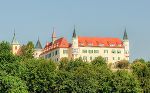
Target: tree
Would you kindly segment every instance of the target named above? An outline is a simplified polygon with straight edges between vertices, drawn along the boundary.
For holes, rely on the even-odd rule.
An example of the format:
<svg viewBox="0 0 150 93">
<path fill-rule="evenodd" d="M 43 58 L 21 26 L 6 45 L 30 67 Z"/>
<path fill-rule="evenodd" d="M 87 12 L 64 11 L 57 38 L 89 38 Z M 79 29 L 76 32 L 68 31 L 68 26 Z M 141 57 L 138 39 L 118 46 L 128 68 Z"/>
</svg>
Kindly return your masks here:
<svg viewBox="0 0 150 93">
<path fill-rule="evenodd" d="M 10 43 L 6 42 L 7 41 L 3 41 L 1 42 L 0 43 L 0 54 L 10 53 L 11 51 L 11 47 Z"/>
<path fill-rule="evenodd" d="M 142 60 L 142 61 L 139 60 L 137 61 L 132 64 L 132 68 L 133 74 L 137 77 L 140 82 L 140 85 L 143 90 L 144 93 L 149 93 L 150 91 L 150 69 L 147 64 L 149 63 L 146 63 L 146 62 Z"/>
<path fill-rule="evenodd" d="M 74 71 L 73 72 L 73 92 L 80 93 L 95 93 L 97 91 L 98 85 L 98 81 L 96 79 L 96 74 L 92 67 L 89 65 L 84 66 L 86 67 L 79 67 Z"/>
<path fill-rule="evenodd" d="M 116 64 L 116 68 L 125 69 L 127 69 L 129 65 L 129 62 L 126 60 L 120 60 L 122 61 L 118 61 Z"/>
<path fill-rule="evenodd" d="M 65 70 L 69 61 L 69 59 L 65 57 L 63 59 L 62 57 L 59 63 L 59 69 L 61 70 Z"/>
<path fill-rule="evenodd" d="M 63 69 L 59 70 L 57 70 L 57 75 L 55 79 L 56 86 L 55 87 L 55 92 L 58 93 L 69 93 L 73 92 L 74 85 L 72 84 L 74 84 L 73 77 L 73 73 L 71 72 L 66 71 Z"/>
<path fill-rule="evenodd" d="M 40 93 L 46 93 L 53 92 L 55 89 L 55 80 L 56 74 L 55 69 L 56 71 L 56 67 L 55 63 L 50 60 L 38 59 L 27 59 L 22 63 L 20 63 L 24 66 L 25 70 L 25 73 L 22 73 L 22 80 L 26 81 L 26 83 L 28 87 L 29 92 Z"/>
<path fill-rule="evenodd" d="M 96 57 L 91 63 L 94 65 L 101 66 L 102 65 L 106 65 L 106 61 L 103 57 L 99 56 L 100 57 Z"/>
<path fill-rule="evenodd" d="M 32 41 L 30 41 L 26 44 L 28 45 L 23 45 L 21 48 L 21 56 L 25 57 L 26 58 L 33 58 L 34 56 L 33 57 L 34 51 L 34 45 Z"/>
<path fill-rule="evenodd" d="M 100 66 L 93 66 L 93 70 L 97 71 L 96 72 L 96 80 L 98 81 L 98 85 L 97 92 L 100 93 L 104 93 L 102 92 L 109 93 L 110 93 L 111 89 L 111 82 L 110 82 L 112 78 L 113 73 L 112 72 L 111 70 L 104 65 Z"/>
<path fill-rule="evenodd" d="M 128 73 L 127 71 L 123 70 L 117 70 L 119 71 L 115 72 L 111 80 L 111 85 L 112 89 L 111 92 L 120 93 L 141 93 L 141 89 L 138 81 L 132 74 L 133 73 Z"/>
<path fill-rule="evenodd" d="M 24 81 L 23 81 L 19 78 L 15 76 L 12 76 L 6 75 L 4 76 L 0 76 L 0 92 L 3 93 L 28 93 L 27 87 Z"/>
</svg>

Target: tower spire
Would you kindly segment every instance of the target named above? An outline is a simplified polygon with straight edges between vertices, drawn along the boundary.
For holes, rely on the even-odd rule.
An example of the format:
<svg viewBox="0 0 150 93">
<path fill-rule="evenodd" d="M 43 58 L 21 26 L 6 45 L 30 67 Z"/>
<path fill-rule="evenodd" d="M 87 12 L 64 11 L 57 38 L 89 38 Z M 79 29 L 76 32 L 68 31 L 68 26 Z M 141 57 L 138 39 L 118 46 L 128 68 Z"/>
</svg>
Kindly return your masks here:
<svg viewBox="0 0 150 93">
<path fill-rule="evenodd" d="M 42 49 L 42 46 L 38 35 L 38 40 L 36 44 L 35 49 Z"/>
<path fill-rule="evenodd" d="M 52 39 L 52 43 L 54 43 L 56 39 L 56 37 L 55 28 L 53 27 Z"/>
<path fill-rule="evenodd" d="M 74 24 L 74 28 L 72 37 L 75 38 L 76 36 L 76 31 L 75 26 Z"/>
<path fill-rule="evenodd" d="M 12 41 L 12 44 L 19 44 L 17 40 L 16 41 L 16 36 L 15 27 L 14 29 L 14 33 Z"/>
<path fill-rule="evenodd" d="M 127 32 L 125 27 L 125 29 L 123 39 L 124 40 L 128 40 L 128 37 Z"/>
</svg>

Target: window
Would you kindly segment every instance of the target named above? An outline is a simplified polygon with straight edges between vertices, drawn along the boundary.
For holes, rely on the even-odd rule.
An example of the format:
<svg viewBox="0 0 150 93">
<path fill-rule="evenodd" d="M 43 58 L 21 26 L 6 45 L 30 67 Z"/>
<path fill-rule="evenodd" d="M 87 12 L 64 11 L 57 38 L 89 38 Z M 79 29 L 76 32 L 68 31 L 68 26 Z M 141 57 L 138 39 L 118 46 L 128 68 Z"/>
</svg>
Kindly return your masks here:
<svg viewBox="0 0 150 93">
<path fill-rule="evenodd" d="M 120 54 L 121 54 L 121 50 L 117 50 L 117 53 Z"/>
<path fill-rule="evenodd" d="M 85 44 L 81 43 L 79 44 L 82 46 Z"/>
<path fill-rule="evenodd" d="M 86 61 L 87 60 L 87 56 L 83 56 L 83 60 Z"/>
<path fill-rule="evenodd" d="M 94 50 L 94 53 L 99 53 L 99 50 Z"/>
<path fill-rule="evenodd" d="M 105 45 L 103 44 L 99 44 L 100 47 L 101 45 L 101 47 Z"/>
<path fill-rule="evenodd" d="M 63 54 L 68 54 L 68 50 L 63 50 Z"/>
<path fill-rule="evenodd" d="M 88 46 L 93 46 L 93 44 L 91 43 L 89 43 Z"/>
<path fill-rule="evenodd" d="M 93 53 L 93 50 L 90 50 L 87 52 L 92 53 Z"/>
<path fill-rule="evenodd" d="M 108 57 L 103 58 L 107 61 L 108 61 Z"/>
<path fill-rule="evenodd" d="M 120 57 L 118 57 L 118 60 L 120 60 Z"/>
<path fill-rule="evenodd" d="M 113 48 L 112 53 L 116 53 L 116 49 L 115 51 Z"/>
<path fill-rule="evenodd" d="M 115 46 L 115 44 L 110 44 L 111 47 Z"/>
<path fill-rule="evenodd" d="M 59 54 L 58 53 L 57 49 L 55 52 L 55 55 Z"/>
<path fill-rule="evenodd" d="M 51 53 L 49 53 L 48 56 L 49 59 L 51 57 Z"/>
<path fill-rule="evenodd" d="M 52 56 L 54 56 L 54 52 L 53 51 Z"/>
<path fill-rule="evenodd" d="M 17 50 L 17 46 L 15 46 L 15 50 Z"/>
<path fill-rule="evenodd" d="M 119 44 L 117 45 L 120 47 L 123 45 Z"/>
<path fill-rule="evenodd" d="M 125 51 L 125 54 L 128 54 L 128 51 Z"/>
<path fill-rule="evenodd" d="M 82 53 L 87 53 L 87 50 L 82 50 Z"/>
<path fill-rule="evenodd" d="M 108 54 L 108 50 L 104 50 L 104 53 L 107 54 Z"/>
<path fill-rule="evenodd" d="M 57 63 L 59 61 L 57 57 L 56 59 Z"/>
<path fill-rule="evenodd" d="M 115 60 L 115 57 L 113 57 L 113 60 Z"/>
<path fill-rule="evenodd" d="M 90 60 L 92 60 L 92 56 L 91 55 Z"/>
</svg>

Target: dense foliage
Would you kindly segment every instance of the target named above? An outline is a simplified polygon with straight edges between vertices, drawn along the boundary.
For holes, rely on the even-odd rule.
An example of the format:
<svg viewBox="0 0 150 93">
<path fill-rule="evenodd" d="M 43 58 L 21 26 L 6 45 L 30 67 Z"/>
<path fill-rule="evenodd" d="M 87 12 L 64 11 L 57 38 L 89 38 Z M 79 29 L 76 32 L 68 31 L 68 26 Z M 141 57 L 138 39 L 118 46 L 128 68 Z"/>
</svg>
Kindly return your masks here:
<svg viewBox="0 0 150 93">
<path fill-rule="evenodd" d="M 102 57 L 98 57 L 90 63 L 86 62 L 83 62 L 81 59 L 69 60 L 66 58 L 61 59 L 61 61 L 57 63 L 52 61 L 53 60 L 38 59 L 34 59 L 32 55 L 33 51 L 33 47 L 34 45 L 30 42 L 25 46 L 23 46 L 23 54 L 20 56 L 16 56 L 11 53 L 11 47 L 9 43 L 7 42 L 1 42 L 0 45 L 0 93 L 150 93 L 150 62 L 146 62 L 142 59 L 136 60 L 132 63 L 128 63 L 127 61 L 119 61 L 121 62 L 117 65 L 117 69 L 119 69 L 114 71 L 108 66 L 107 66 L 106 62 Z M 26 51 L 27 46 L 28 47 L 28 48 Z"/>
</svg>

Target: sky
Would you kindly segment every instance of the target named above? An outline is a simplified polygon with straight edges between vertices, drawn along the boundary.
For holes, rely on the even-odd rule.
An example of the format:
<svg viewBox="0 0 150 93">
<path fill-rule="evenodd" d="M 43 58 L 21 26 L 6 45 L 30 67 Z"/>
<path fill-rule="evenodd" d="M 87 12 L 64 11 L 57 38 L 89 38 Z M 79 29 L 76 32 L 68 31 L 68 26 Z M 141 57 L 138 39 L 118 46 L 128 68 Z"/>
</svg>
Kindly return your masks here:
<svg viewBox="0 0 150 93">
<path fill-rule="evenodd" d="M 131 60 L 139 58 L 143 58 L 150 61 L 150 4 L 150 0 L 0 0 L 0 41 L 11 41 L 13 36 L 14 28 L 16 32 L 16 38 L 21 44 L 25 44 L 29 41 L 33 41 L 35 44 L 39 36 L 43 47 L 46 42 L 51 41 L 51 36 L 54 26 L 57 37 L 66 37 L 70 42 L 74 26 L 75 24 L 77 34 L 80 36 L 111 37 L 115 37 L 122 38 L 124 30 L 126 27 L 130 43 L 130 50 Z"/>
</svg>

